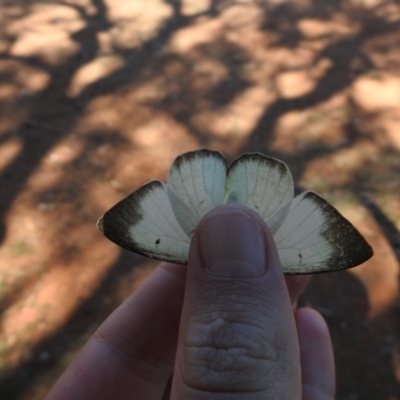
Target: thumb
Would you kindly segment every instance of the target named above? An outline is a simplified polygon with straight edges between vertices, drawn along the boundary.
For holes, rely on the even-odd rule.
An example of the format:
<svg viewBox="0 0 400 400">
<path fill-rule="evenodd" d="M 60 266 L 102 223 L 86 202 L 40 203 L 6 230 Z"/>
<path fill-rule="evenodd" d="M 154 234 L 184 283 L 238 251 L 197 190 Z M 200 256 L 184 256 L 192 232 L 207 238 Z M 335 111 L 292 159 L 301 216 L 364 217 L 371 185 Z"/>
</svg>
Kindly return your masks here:
<svg viewBox="0 0 400 400">
<path fill-rule="evenodd" d="M 224 205 L 209 212 L 200 223 L 191 244 L 187 275 L 186 287 L 171 394 L 171 400 L 196 399 L 218 400 L 235 399 L 257 400 L 262 399 L 296 400 L 301 398 L 301 380 L 298 341 L 292 308 L 273 238 L 262 219 L 249 208 L 238 205 Z"/>
</svg>

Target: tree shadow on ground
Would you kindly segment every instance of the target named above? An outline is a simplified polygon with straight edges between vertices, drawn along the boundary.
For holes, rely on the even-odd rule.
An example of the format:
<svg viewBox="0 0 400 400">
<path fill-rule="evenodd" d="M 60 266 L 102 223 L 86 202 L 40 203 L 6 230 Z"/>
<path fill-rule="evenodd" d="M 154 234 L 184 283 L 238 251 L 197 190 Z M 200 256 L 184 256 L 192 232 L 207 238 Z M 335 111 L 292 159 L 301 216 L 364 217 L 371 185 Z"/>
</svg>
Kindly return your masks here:
<svg viewBox="0 0 400 400">
<path fill-rule="evenodd" d="M 25 188 L 29 179 L 51 149 L 69 135 L 70 131 L 83 115 L 89 103 L 100 95 L 116 93 L 127 85 L 142 82 L 144 69 L 150 69 L 156 74 L 160 63 L 168 60 L 158 54 L 176 31 L 190 25 L 199 18 L 206 16 L 212 17 L 218 14 L 216 2 L 212 1 L 209 8 L 197 15 L 185 16 L 181 13 L 181 2 L 172 0 L 164 1 L 172 6 L 172 16 L 166 20 L 153 38 L 144 42 L 142 46 L 131 50 L 114 46 L 113 51 L 124 59 L 124 66 L 106 77 L 88 86 L 76 98 L 70 98 L 67 94 L 72 78 L 80 68 L 97 57 L 99 50 L 98 34 L 109 29 L 113 25 L 108 21 L 106 4 L 101 0 L 93 0 L 94 12 L 88 12 L 84 7 L 67 3 L 59 2 L 76 10 L 85 23 L 85 27 L 70 35 L 72 39 L 81 50 L 60 64 L 48 64 L 39 57 L 12 56 L 6 53 L 0 54 L 0 60 L 15 60 L 25 65 L 37 67 L 49 74 L 51 78 L 48 86 L 43 90 L 29 95 L 22 100 L 32 111 L 16 126 L 2 134 L 0 140 L 4 143 L 13 137 L 21 141 L 21 148 L 16 157 L 0 172 L 0 186 L 8 190 L 3 191 L 0 201 L 0 242 L 4 239 L 6 232 L 6 218 L 15 200 Z M 42 374 L 57 365 L 72 343 L 95 323 L 96 317 L 102 320 L 116 307 L 117 303 L 110 303 L 105 306 L 99 301 L 111 293 L 114 280 L 120 279 L 134 268 L 139 268 L 142 259 L 122 251 L 119 260 L 109 267 L 109 271 L 103 282 L 87 301 L 83 302 L 72 318 L 54 334 L 46 338 L 30 351 L 27 360 L 23 360 L 0 382 L 0 392 L 9 399 L 16 399 L 28 392 Z M 31 201 L 44 202 L 49 190 L 56 196 L 66 184 L 75 184 L 75 173 L 78 180 L 82 182 L 82 175 L 79 170 L 80 164 L 85 162 L 89 152 L 105 143 L 117 148 L 125 146 L 124 138 L 117 132 L 112 133 L 108 132 L 92 132 L 83 138 L 84 144 L 82 152 L 65 170 L 65 176 L 55 185 L 45 192 L 37 194 L 37 198 Z M 33 276 L 28 280 L 20 281 L 1 300 L 2 311 L 10 307 L 30 289 L 37 277 Z M 72 248 L 61 244 L 53 253 L 49 264 L 57 264 L 57 257 L 65 258 L 77 256 Z M 64 237 L 66 231 L 70 232 L 80 224 L 75 217 L 56 234 Z M 228 102 L 231 95 L 225 89 L 227 85 L 222 82 L 223 88 L 219 90 L 220 101 Z M 85 182 L 100 172 L 97 167 L 96 171 L 85 171 Z M 43 352 L 50 354 L 49 359 L 39 361 Z M 24 15 L 29 15 L 28 3 L 22 3 L 26 8 Z M 9 80 L 10 76 L 2 74 L 2 80 Z M 74 215 L 81 205 L 76 204 Z M 228 49 L 225 56 L 230 57 Z M 210 91 L 209 98 L 214 96 Z M 8 37 L 12 41 L 16 38 Z"/>
<path fill-rule="evenodd" d="M 14 400 L 24 397 L 27 393 L 33 395 L 32 387 L 46 376 L 54 369 L 58 370 L 63 358 L 69 352 L 78 350 L 95 330 L 104 320 L 120 303 L 115 298 L 116 283 L 122 278 L 129 279 L 128 275 L 132 273 L 132 266 L 140 268 L 146 260 L 142 257 L 127 251 L 121 251 L 119 258 L 110 268 L 110 272 L 99 285 L 95 292 L 87 299 L 83 301 L 79 307 L 65 324 L 30 350 L 29 358 L 7 374 L 0 382 L 0 392 L 3 398 Z M 56 379 L 50 375 L 51 380 Z"/>
<path fill-rule="evenodd" d="M 280 117 L 289 112 L 306 110 L 330 99 L 338 93 L 351 86 L 354 81 L 361 75 L 376 68 L 373 62 L 363 48 L 367 41 L 386 33 L 397 33 L 400 27 L 400 21 L 388 22 L 386 18 L 379 16 L 379 10 L 385 4 L 381 4 L 375 8 L 367 10 L 361 9 L 356 12 L 350 12 L 346 15 L 352 20 L 350 25 L 361 25 L 356 33 L 330 41 L 321 49 L 317 51 L 313 61 L 314 66 L 322 59 L 330 60 L 330 66 L 318 80 L 312 90 L 303 95 L 289 98 L 279 98 L 265 109 L 252 131 L 244 148 L 248 151 L 259 151 L 271 154 L 271 150 L 277 123 Z M 302 41 L 313 41 L 306 37 L 299 28 L 299 22 L 306 17 L 323 21 L 329 19 L 334 12 L 346 11 L 349 7 L 348 2 L 341 1 L 323 2 L 315 0 L 306 7 L 299 6 L 294 3 L 285 3 L 281 5 L 272 5 L 267 2 L 260 2 L 264 12 L 264 20 L 263 27 L 266 33 L 275 35 L 273 46 L 283 46 L 291 49 L 299 47 Z M 295 169 L 299 177 L 305 166 L 312 159 L 321 155 L 316 148 L 311 150 L 292 158 L 283 152 L 272 152 L 274 156 L 282 159 Z M 352 130 L 348 130 L 348 139 L 343 146 L 348 146 L 354 143 L 356 139 Z M 285 68 L 275 73 L 286 72 L 291 68 Z M 326 154 L 338 149 L 325 150 Z M 316 38 L 321 39 L 322 34 Z"/>
<path fill-rule="evenodd" d="M 328 324 L 333 342 L 335 355 L 337 378 L 337 399 L 389 399 L 398 397 L 400 393 L 400 388 L 393 370 L 393 357 L 392 350 L 397 332 L 393 332 L 393 324 L 387 324 L 388 320 L 394 319 L 398 320 L 399 315 L 392 309 L 372 321 L 368 316 L 368 298 L 365 289 L 358 279 L 347 271 L 337 273 L 316 275 L 302 297 L 301 305 L 312 306 L 321 312 Z"/>
<path fill-rule="evenodd" d="M 364 205 L 371 213 L 374 217 L 379 226 L 393 250 L 400 264 L 400 233 L 395 225 L 382 210 L 371 197 L 366 193 L 361 192 L 359 195 L 361 200 Z"/>
<path fill-rule="evenodd" d="M 182 28 L 189 25 L 202 16 L 212 15 L 216 13 L 215 1 L 211 2 L 210 8 L 199 15 L 187 17 L 181 14 L 181 1 L 165 0 L 173 6 L 174 13 L 158 31 L 155 37 L 147 41 L 140 48 L 129 50 L 114 46 L 113 51 L 124 59 L 124 66 L 113 73 L 89 86 L 76 98 L 67 97 L 68 90 L 73 76 L 80 68 L 98 55 L 99 49 L 98 34 L 110 28 L 111 24 L 108 20 L 106 4 L 101 0 L 92 0 L 96 12 L 89 13 L 83 6 L 60 2 L 76 10 L 85 23 L 85 27 L 70 36 L 81 50 L 59 65 L 50 65 L 35 57 L 12 56 L 5 54 L 0 55 L 0 59 L 16 60 L 30 66 L 37 66 L 50 74 L 51 78 L 50 84 L 42 91 L 29 97 L 25 101 L 33 108 L 26 120 L 21 122 L 20 126 L 2 134 L 2 141 L 11 136 L 21 140 L 22 147 L 18 155 L 0 174 L 0 186 L 9 188 L 3 192 L 0 201 L 0 242 L 4 239 L 6 231 L 4 220 L 14 200 L 24 188 L 31 173 L 35 170 L 46 153 L 65 137 L 83 114 L 89 103 L 95 98 L 103 94 L 112 93 L 117 93 L 122 87 L 135 81 L 139 82 L 142 77 L 141 72 L 147 66 L 159 61 L 157 55 L 160 50 L 168 41 L 173 33 Z"/>
<path fill-rule="evenodd" d="M 99 49 L 98 34 L 109 29 L 112 25 L 108 19 L 106 3 L 101 0 L 93 0 L 95 13 L 88 13 L 84 7 L 68 4 L 76 10 L 86 26 L 70 36 L 81 50 L 59 65 L 50 65 L 35 57 L 20 57 L 1 54 L 0 59 L 14 59 L 27 65 L 39 67 L 50 74 L 51 82 L 42 92 L 28 96 L 24 101 L 33 109 L 17 128 L 4 133 L 0 138 L 3 142 L 14 136 L 21 140 L 22 148 L 18 155 L 0 174 L 0 186 L 6 188 L 0 199 L 0 239 L 4 238 L 6 231 L 5 220 L 14 202 L 45 155 L 68 134 L 84 113 L 91 101 L 101 95 L 116 93 L 159 74 L 173 81 L 182 76 L 184 82 L 177 88 L 173 84 L 165 86 L 165 94 L 161 100 L 152 103 L 154 109 L 163 110 L 182 125 L 206 147 L 211 141 L 211 134 L 194 123 L 191 117 L 200 109 L 221 109 L 246 90 L 251 84 L 242 68 L 250 57 L 245 50 L 220 37 L 211 45 L 202 45 L 183 57 L 163 51 L 174 33 L 192 24 L 202 17 L 217 18 L 224 6 L 213 0 L 207 10 L 196 15 L 186 16 L 182 14 L 182 3 L 178 0 L 164 1 L 172 7 L 172 15 L 166 19 L 154 37 L 135 49 L 113 47 L 113 52 L 123 59 L 123 67 L 88 86 L 74 99 L 66 96 L 72 78 L 79 69 L 97 56 Z M 338 375 L 338 399 L 375 398 L 387 399 L 400 394 L 391 363 L 391 354 L 381 352 L 389 347 L 381 342 L 392 334 L 386 325 L 387 315 L 368 323 L 368 301 L 361 283 L 347 272 L 315 277 L 303 300 L 320 310 L 329 323 L 335 345 Z M 332 64 L 317 81 L 312 91 L 304 95 L 290 98 L 278 98 L 264 109 L 241 150 L 248 151 L 261 151 L 284 160 L 294 172 L 295 181 L 301 177 L 305 168 L 312 160 L 356 144 L 363 134 L 356 129 L 350 119 L 346 126 L 346 142 L 330 148 L 310 145 L 297 154 L 271 150 L 278 119 L 288 112 L 306 110 L 327 100 L 352 85 L 357 77 L 376 67 L 363 49 L 366 41 L 383 33 L 396 32 L 400 26 L 399 22 L 390 22 L 376 15 L 378 10 L 371 9 L 363 14 L 350 14 L 354 24 L 361 24 L 359 32 L 329 42 L 315 55 L 314 64 L 325 58 Z M 87 333 L 118 305 L 114 301 L 100 307 L 99 303 L 112 292 L 115 281 L 129 273 L 133 266 L 140 267 L 142 259 L 122 251 L 118 261 L 109 268 L 109 273 L 95 292 L 56 333 L 46 338 L 31 350 L 30 361 L 22 361 L 0 385 L 0 392 L 10 400 L 19 398 L 28 392 L 42 376 L 58 364 L 65 354 L 82 335 Z M 260 1 L 259 6 L 264 14 L 263 28 L 266 36 L 275 35 L 272 46 L 296 49 L 306 37 L 297 27 L 300 20 L 306 18 L 326 20 L 335 12 L 343 11 L 347 7 L 344 1 L 330 2 L 313 1 L 307 9 L 288 4 L 275 6 Z M 206 57 L 218 62 L 229 70 L 226 77 L 216 83 L 206 78 L 200 86 L 196 84 L 197 76 L 193 69 L 197 59 Z M 118 149 L 126 145 L 117 132 L 92 132 L 86 140 L 86 145 L 75 162 L 77 167 L 87 156 L 89 146 L 96 148 L 106 142 Z M 15 288 L 3 302 L 4 307 L 10 306 L 20 294 L 21 286 Z M 71 248 L 61 247 L 55 256 L 70 256 Z M 78 173 L 79 169 L 70 164 L 70 171 L 66 170 L 65 179 L 70 172 Z M 178 65 L 177 69 L 168 76 L 168 67 Z M 100 171 L 89 171 L 86 181 Z M 50 353 L 49 358 L 40 360 L 43 353 Z M 388 234 L 392 239 L 395 233 L 392 228 Z M 218 54 L 209 51 L 215 46 Z M 63 230 L 74 228 L 68 224 Z M 27 282 L 24 291 L 30 290 Z"/>
</svg>

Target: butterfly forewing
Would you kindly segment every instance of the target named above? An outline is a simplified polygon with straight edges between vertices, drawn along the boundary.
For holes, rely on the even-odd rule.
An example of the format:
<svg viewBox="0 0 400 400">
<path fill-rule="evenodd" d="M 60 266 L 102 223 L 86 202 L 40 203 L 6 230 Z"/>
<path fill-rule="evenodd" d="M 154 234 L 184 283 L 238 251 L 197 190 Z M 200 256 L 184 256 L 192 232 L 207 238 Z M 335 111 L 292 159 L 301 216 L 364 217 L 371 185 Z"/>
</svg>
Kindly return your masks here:
<svg viewBox="0 0 400 400">
<path fill-rule="evenodd" d="M 98 226 L 103 232 L 105 236 L 115 243 L 124 248 L 146 256 L 160 260 L 186 264 L 190 240 L 178 222 L 171 207 L 165 184 L 159 181 L 151 181 L 107 211 L 99 221 Z"/>
<path fill-rule="evenodd" d="M 305 192 L 293 200 L 289 211 L 283 223 L 274 235 L 274 237 L 284 274 L 308 274 L 341 270 L 361 264 L 373 255 L 372 249 L 362 236 L 350 222 L 346 219 L 332 206 L 314 192 Z"/>
</svg>

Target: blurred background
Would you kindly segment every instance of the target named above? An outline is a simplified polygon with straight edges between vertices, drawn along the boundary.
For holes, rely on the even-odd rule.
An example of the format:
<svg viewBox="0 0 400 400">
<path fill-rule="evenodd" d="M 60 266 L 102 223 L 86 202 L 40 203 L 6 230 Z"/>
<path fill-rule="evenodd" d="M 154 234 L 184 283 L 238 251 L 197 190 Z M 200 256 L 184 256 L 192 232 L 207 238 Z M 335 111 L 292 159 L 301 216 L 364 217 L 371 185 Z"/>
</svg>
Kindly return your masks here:
<svg viewBox="0 0 400 400">
<path fill-rule="evenodd" d="M 157 263 L 124 251 L 105 239 L 95 227 L 96 219 L 111 206 L 150 179 L 164 179 L 173 159 L 180 153 L 203 147 L 219 150 L 231 161 L 243 151 L 258 151 L 284 160 L 292 170 L 298 190 L 315 190 L 335 205 L 357 227 L 373 247 L 376 255 L 362 266 L 343 272 L 316 276 L 300 301 L 319 310 L 328 322 L 333 339 L 337 366 L 337 400 L 400 400 L 400 311 L 398 270 L 400 255 L 400 1 L 396 0 L 234 0 L 1 0 L 0 5 L 0 398 L 6 400 L 43 399 L 51 386 L 100 323 L 151 273 Z"/>
</svg>

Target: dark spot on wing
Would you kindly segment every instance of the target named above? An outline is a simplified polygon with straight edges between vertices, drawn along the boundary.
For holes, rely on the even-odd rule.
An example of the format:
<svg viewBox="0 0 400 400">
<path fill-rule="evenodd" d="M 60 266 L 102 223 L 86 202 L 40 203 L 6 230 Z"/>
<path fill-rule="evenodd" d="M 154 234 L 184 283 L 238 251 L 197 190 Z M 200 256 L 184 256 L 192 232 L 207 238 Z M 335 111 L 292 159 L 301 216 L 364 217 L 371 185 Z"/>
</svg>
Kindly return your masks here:
<svg viewBox="0 0 400 400">
<path fill-rule="evenodd" d="M 157 239 L 155 242 L 156 245 L 160 244 L 160 239 Z"/>
</svg>

